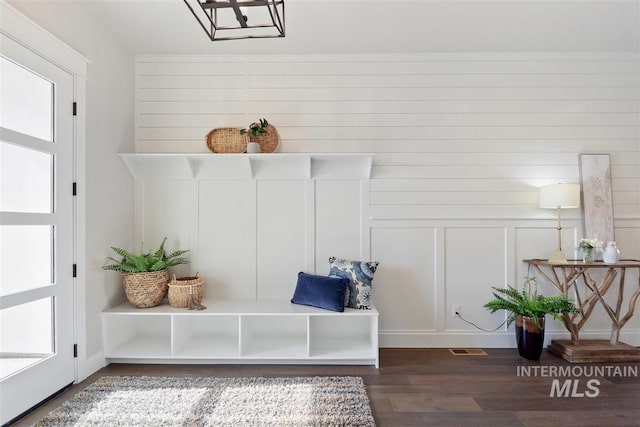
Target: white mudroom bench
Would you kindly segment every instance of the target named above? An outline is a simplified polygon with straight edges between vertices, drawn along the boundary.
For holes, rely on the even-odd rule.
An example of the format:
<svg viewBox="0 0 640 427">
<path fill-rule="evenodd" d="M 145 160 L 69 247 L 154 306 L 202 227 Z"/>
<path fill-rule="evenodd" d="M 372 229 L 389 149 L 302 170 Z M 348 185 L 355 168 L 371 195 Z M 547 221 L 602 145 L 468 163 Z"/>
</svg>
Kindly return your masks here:
<svg viewBox="0 0 640 427">
<path fill-rule="evenodd" d="M 207 309 L 197 311 L 171 307 L 167 304 L 145 309 L 136 308 L 127 302 L 102 312 L 104 355 L 108 362 L 135 363 L 269 364 L 343 364 L 379 366 L 378 337 L 378 311 L 374 308 L 367 310 L 345 308 L 345 312 L 337 312 L 275 300 L 227 300 L 205 299 L 201 302 Z"/>
</svg>

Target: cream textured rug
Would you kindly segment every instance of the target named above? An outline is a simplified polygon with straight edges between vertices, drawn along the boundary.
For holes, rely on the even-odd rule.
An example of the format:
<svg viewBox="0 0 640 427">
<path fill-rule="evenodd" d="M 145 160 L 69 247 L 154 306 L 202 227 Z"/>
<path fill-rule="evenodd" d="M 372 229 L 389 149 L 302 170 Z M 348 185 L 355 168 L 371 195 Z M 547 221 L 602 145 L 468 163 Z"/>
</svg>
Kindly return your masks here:
<svg viewBox="0 0 640 427">
<path fill-rule="evenodd" d="M 225 426 L 231 427 L 256 426 L 266 427 L 309 426 L 375 426 L 362 378 L 356 377 L 294 377 L 290 378 L 248 377 L 227 378 L 191 377 L 105 376 L 93 383 L 38 422 L 36 426 Z"/>
</svg>

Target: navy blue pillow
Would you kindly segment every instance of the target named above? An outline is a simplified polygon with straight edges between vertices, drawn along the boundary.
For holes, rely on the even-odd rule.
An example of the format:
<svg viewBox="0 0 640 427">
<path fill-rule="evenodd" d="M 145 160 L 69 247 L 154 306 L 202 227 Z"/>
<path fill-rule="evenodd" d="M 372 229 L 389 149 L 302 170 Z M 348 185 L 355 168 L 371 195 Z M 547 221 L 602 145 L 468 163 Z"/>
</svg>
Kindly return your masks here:
<svg viewBox="0 0 640 427">
<path fill-rule="evenodd" d="M 349 282 L 349 278 L 341 278 L 313 275 L 300 272 L 298 275 L 298 279 L 295 291 L 291 303 L 312 306 L 338 312 L 343 312 L 346 292 Z"/>
</svg>

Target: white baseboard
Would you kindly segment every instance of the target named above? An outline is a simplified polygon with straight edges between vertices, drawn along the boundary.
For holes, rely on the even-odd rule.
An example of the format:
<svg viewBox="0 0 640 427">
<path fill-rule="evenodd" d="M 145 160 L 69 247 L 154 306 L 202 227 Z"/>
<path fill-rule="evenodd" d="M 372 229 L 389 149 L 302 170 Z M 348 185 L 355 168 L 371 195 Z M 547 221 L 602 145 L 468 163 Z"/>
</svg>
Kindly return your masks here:
<svg viewBox="0 0 640 427">
<path fill-rule="evenodd" d="M 381 331 L 379 333 L 379 347 L 384 348 L 448 348 L 452 347 L 485 348 L 516 348 L 514 331 L 486 333 L 481 334 L 474 332 L 444 332 L 422 331 Z M 620 332 L 620 341 L 633 346 L 640 347 L 640 330 L 634 329 Z M 583 331 L 579 334 L 581 339 L 609 339 L 610 332 L 603 330 L 593 330 L 591 331 Z M 545 334 L 545 346 L 549 345 L 551 340 L 564 339 L 571 339 L 568 332 L 557 330 L 547 330 Z"/>
<path fill-rule="evenodd" d="M 104 357 L 102 352 L 100 352 L 82 360 L 78 359 L 77 373 L 76 384 L 82 381 L 94 373 L 107 365 L 106 359 Z"/>
</svg>

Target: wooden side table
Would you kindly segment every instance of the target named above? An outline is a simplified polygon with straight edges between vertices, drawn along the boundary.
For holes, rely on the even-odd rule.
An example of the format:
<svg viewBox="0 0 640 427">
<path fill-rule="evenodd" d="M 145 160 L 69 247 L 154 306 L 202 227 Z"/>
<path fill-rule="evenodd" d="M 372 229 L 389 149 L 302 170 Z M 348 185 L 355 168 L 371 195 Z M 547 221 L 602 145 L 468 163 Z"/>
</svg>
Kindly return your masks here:
<svg viewBox="0 0 640 427">
<path fill-rule="evenodd" d="M 538 275 L 551 285 L 561 294 L 571 298 L 570 289 L 575 293 L 576 304 L 582 313 L 563 314 L 564 323 L 571 336 L 571 340 L 553 340 L 547 350 L 573 363 L 584 362 L 609 362 L 640 361 L 640 349 L 619 341 L 620 330 L 633 315 L 637 301 L 640 296 L 640 260 L 621 260 L 615 264 L 608 264 L 601 262 L 586 264 L 581 261 L 571 260 L 566 264 L 556 264 L 540 259 L 527 259 L 522 262 L 533 266 Z M 579 332 L 587 321 L 598 302 L 602 305 L 612 322 L 610 340 L 586 340 L 580 341 Z M 636 289 L 629 299 L 627 307 L 623 307 L 626 272 L 630 269 L 637 269 L 639 277 Z M 603 298 L 609 291 L 617 288 L 617 297 L 615 305 L 611 305 Z M 590 273 L 598 271 L 605 271 L 597 277 Z"/>
</svg>

